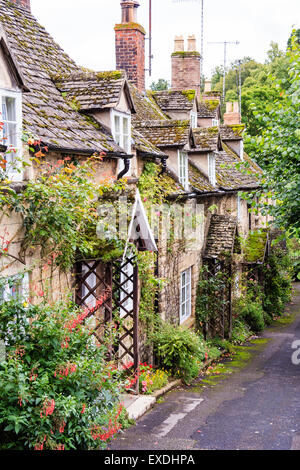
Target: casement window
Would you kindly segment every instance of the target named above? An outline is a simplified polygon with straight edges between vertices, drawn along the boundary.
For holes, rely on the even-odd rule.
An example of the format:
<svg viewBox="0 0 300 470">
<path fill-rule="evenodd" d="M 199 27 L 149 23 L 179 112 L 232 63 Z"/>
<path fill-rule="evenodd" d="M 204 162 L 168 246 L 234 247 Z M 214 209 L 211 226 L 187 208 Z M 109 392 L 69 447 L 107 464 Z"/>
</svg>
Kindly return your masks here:
<svg viewBox="0 0 300 470">
<path fill-rule="evenodd" d="M 26 301 L 29 296 L 29 277 L 28 273 L 23 274 L 25 275 L 19 276 L 15 276 L 11 278 L 7 279 L 7 282 L 1 283 L 0 290 L 0 303 L 7 302 L 16 299 L 22 300 Z"/>
<path fill-rule="evenodd" d="M 212 119 L 212 127 L 216 127 L 219 126 L 219 120 L 217 119 Z"/>
<path fill-rule="evenodd" d="M 188 190 L 188 183 L 189 185 L 188 176 L 188 157 L 187 153 L 180 151 L 179 150 L 178 156 L 178 160 L 179 160 L 178 164 L 179 168 L 179 180 L 180 184 L 184 187 L 185 190 Z"/>
<path fill-rule="evenodd" d="M 7 150 L 5 154 L 5 170 L 7 177 L 13 181 L 21 181 L 23 176 L 20 170 L 21 166 L 18 160 L 22 155 L 22 141 L 21 137 L 22 127 L 22 92 L 2 90 L 0 88 L 1 112 L 1 120 L 3 124 L 0 132 L 1 144 L 7 146 Z"/>
<path fill-rule="evenodd" d="M 133 309 L 133 299 L 132 297 L 134 285 L 133 282 L 133 263 L 129 262 L 122 267 L 121 277 L 120 282 L 121 280 L 121 286 L 120 301 L 122 305 L 120 312 L 120 317 L 122 318 L 126 316 L 126 311 L 131 312 Z M 131 259 L 133 258 L 133 254 L 129 254 L 127 258 Z"/>
<path fill-rule="evenodd" d="M 209 154 L 208 157 L 208 167 L 209 179 L 210 183 L 214 186 L 216 185 L 216 168 L 215 157 L 213 154 Z"/>
<path fill-rule="evenodd" d="M 192 267 L 181 273 L 180 290 L 180 324 L 187 320 L 191 315 L 192 311 L 191 310 L 191 300 L 192 290 L 191 286 L 192 278 Z"/>
<path fill-rule="evenodd" d="M 121 148 L 125 150 L 126 153 L 131 154 L 131 116 L 124 113 L 116 112 L 118 111 L 112 111 L 112 133 L 115 141 Z"/>
<path fill-rule="evenodd" d="M 239 155 L 241 160 L 244 161 L 244 141 L 242 140 L 241 139 L 240 144 Z"/>
<path fill-rule="evenodd" d="M 193 111 L 191 111 L 190 115 L 190 119 L 191 127 L 194 128 L 192 129 L 197 128 L 197 124 L 198 118 L 197 112 Z"/>
</svg>

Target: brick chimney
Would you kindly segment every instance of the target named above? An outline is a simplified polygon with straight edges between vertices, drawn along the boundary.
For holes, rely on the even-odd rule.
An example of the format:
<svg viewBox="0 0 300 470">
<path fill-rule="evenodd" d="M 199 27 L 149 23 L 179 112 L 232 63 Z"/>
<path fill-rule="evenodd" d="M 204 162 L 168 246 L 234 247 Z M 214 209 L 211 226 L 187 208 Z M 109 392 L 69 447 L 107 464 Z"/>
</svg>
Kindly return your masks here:
<svg viewBox="0 0 300 470">
<path fill-rule="evenodd" d="M 28 10 L 28 11 L 32 11 L 31 10 L 30 0 L 10 0 L 11 3 L 15 3 L 15 4 Z"/>
<path fill-rule="evenodd" d="M 135 85 L 141 92 L 145 90 L 145 35 L 146 33 L 143 27 L 137 23 L 137 8 L 139 7 L 139 3 L 135 0 L 122 0 L 121 4 L 122 16 L 121 23 L 115 25 L 116 55 L 116 70 L 125 70 L 129 81 Z"/>
<path fill-rule="evenodd" d="M 172 57 L 172 89 L 174 90 L 195 89 L 198 97 L 200 97 L 201 71 L 201 55 L 196 49 L 196 39 L 194 35 L 188 36 L 188 50 L 185 52 L 184 45 L 184 41 L 182 36 L 175 36 L 175 48 Z"/>
<path fill-rule="evenodd" d="M 239 103 L 237 102 L 227 102 L 226 105 L 226 112 L 223 117 L 224 121 L 224 124 L 229 125 L 236 125 L 241 124 L 241 115 L 239 111 Z"/>
</svg>

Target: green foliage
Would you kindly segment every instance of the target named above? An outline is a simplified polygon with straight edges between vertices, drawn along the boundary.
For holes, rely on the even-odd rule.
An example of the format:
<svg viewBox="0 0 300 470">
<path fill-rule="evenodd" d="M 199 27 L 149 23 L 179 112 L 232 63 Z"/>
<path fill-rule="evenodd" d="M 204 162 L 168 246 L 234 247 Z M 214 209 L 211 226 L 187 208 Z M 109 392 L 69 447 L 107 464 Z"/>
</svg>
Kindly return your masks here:
<svg viewBox="0 0 300 470">
<path fill-rule="evenodd" d="M 196 306 L 196 316 L 198 327 L 202 329 L 206 335 L 207 329 L 209 334 L 213 337 L 218 333 L 218 320 L 222 315 L 228 304 L 228 302 L 223 295 L 227 285 L 227 281 L 226 277 L 222 271 L 219 271 L 215 276 L 211 276 L 207 266 L 203 266 L 200 272 L 200 274 L 197 291 Z"/>
<path fill-rule="evenodd" d="M 291 300 L 292 288 L 292 264 L 289 255 L 285 255 L 280 252 L 281 249 L 274 247 L 271 254 L 268 259 L 268 263 L 264 267 L 263 271 L 264 277 L 264 292 L 263 307 L 269 318 L 273 318 L 283 314 L 286 303 Z"/>
<path fill-rule="evenodd" d="M 99 346 L 87 325 L 83 325 L 84 313 L 71 303 L 42 304 L 38 306 L 27 305 L 18 300 L 3 303 L 0 307 L 0 340 L 4 341 L 6 346 L 6 359 L 0 363 L 0 448 L 18 450 L 69 450 L 76 449 L 84 450 L 101 448 L 109 438 L 121 428 L 118 419 L 121 412 L 119 401 L 121 389 L 118 370 L 106 361 L 107 345 L 113 342 L 113 336 L 107 334 L 106 345 Z"/>
<path fill-rule="evenodd" d="M 257 301 L 253 301 L 249 303 L 247 302 L 240 305 L 240 314 L 241 318 L 245 320 L 245 321 L 252 331 L 257 332 L 263 331 L 265 327 L 264 316 L 264 312 L 261 303 Z"/>
<path fill-rule="evenodd" d="M 123 189 L 124 183 L 120 182 L 113 184 L 109 182 L 99 184 L 95 183 L 93 167 L 102 163 L 100 158 L 92 158 L 85 163 L 76 165 L 67 159 L 59 162 L 54 166 L 40 166 L 40 175 L 36 180 L 30 181 L 24 190 L 20 194 L 12 193 L 6 196 L 4 204 L 11 210 L 22 214 L 25 233 L 22 249 L 24 253 L 37 247 L 41 249 L 41 256 L 43 260 L 50 260 L 64 271 L 72 268 L 77 255 L 86 259 L 107 256 L 109 252 L 114 255 L 122 253 L 122 244 L 117 237 L 109 239 L 98 239 L 97 232 L 99 198 L 108 191 L 119 191 Z"/>
<path fill-rule="evenodd" d="M 170 82 L 164 79 L 160 79 L 156 82 L 152 82 L 152 85 L 151 83 L 150 87 L 152 91 L 161 91 L 168 90 L 170 87 Z"/>
<path fill-rule="evenodd" d="M 176 326 L 162 321 L 152 338 L 154 345 L 155 351 L 159 359 L 162 366 L 173 373 L 174 377 L 180 375 L 184 381 L 188 383 L 199 374 L 200 368 L 200 363 L 205 357 L 206 349 L 205 342 L 201 340 L 197 334 L 185 328 Z"/>
<path fill-rule="evenodd" d="M 285 63 L 284 70 L 280 76 L 273 75 L 268 78 L 272 81 L 272 90 L 277 92 L 271 99 L 269 103 L 263 102 L 264 109 L 253 109 L 258 130 L 255 137 L 248 138 L 246 142 L 248 150 L 252 152 L 260 166 L 265 170 L 264 175 L 260 177 L 261 190 L 257 192 L 258 198 L 263 193 L 268 195 L 268 200 L 261 201 L 258 207 L 263 215 L 267 213 L 274 217 L 276 226 L 289 230 L 293 235 L 299 233 L 300 227 L 300 175 L 299 171 L 300 137 L 299 123 L 300 107 L 300 48 L 294 36 L 291 47 L 284 58 Z M 284 60 L 280 58 L 275 60 Z"/>
</svg>

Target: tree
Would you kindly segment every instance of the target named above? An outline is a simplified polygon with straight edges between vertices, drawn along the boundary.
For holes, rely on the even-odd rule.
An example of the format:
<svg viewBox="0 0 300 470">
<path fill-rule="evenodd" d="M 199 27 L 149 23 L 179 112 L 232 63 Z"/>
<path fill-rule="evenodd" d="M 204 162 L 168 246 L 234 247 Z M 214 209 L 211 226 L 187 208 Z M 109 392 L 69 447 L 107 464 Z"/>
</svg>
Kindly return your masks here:
<svg viewBox="0 0 300 470">
<path fill-rule="evenodd" d="M 163 79 L 160 79 L 156 82 L 152 82 L 152 84 L 150 86 L 151 90 L 154 91 L 162 91 L 167 90 L 170 88 L 170 84 L 167 80 Z"/>
<path fill-rule="evenodd" d="M 267 104 L 263 113 L 254 110 L 255 117 L 260 125 L 261 135 L 247 139 L 258 162 L 265 171 L 264 175 L 261 180 L 262 192 L 267 193 L 270 198 L 270 203 L 264 203 L 263 210 L 274 216 L 276 225 L 299 235 L 300 225 L 300 176 L 299 171 L 300 149 L 300 124 L 299 120 L 300 112 L 300 49 L 296 35 L 292 38 L 291 46 L 286 55 L 287 68 L 286 73 L 288 78 L 280 79 L 272 76 L 273 90 L 277 91 L 274 101 Z"/>
</svg>

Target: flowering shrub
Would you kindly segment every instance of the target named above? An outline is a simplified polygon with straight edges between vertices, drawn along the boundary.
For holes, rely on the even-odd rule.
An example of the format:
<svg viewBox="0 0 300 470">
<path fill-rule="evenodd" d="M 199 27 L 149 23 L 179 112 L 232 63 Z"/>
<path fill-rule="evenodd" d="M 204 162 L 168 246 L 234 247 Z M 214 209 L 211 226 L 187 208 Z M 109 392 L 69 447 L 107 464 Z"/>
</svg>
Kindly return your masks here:
<svg viewBox="0 0 300 470">
<path fill-rule="evenodd" d="M 107 346 L 98 344 L 87 326 L 83 324 L 82 310 L 70 303 L 61 303 L 35 306 L 14 300 L 0 304 L 0 339 L 6 343 L 6 358 L 0 362 L 0 449 L 24 450 L 28 449 L 43 450 L 98 449 L 105 446 L 106 441 L 120 430 L 120 419 L 123 413 L 119 400 L 121 389 L 118 369 L 105 361 Z M 111 344 L 113 340 L 110 334 L 106 342 Z"/>
<path fill-rule="evenodd" d="M 127 376 L 129 375 L 126 380 L 126 389 L 129 390 L 139 381 L 139 389 L 140 393 L 145 394 L 150 394 L 156 390 L 158 390 L 165 386 L 169 382 L 170 374 L 164 370 L 158 369 L 154 369 L 152 365 L 148 365 L 147 363 L 140 363 L 139 372 L 136 374 L 134 374 L 133 369 L 134 364 L 131 362 L 123 366 L 123 370 Z"/>
</svg>

